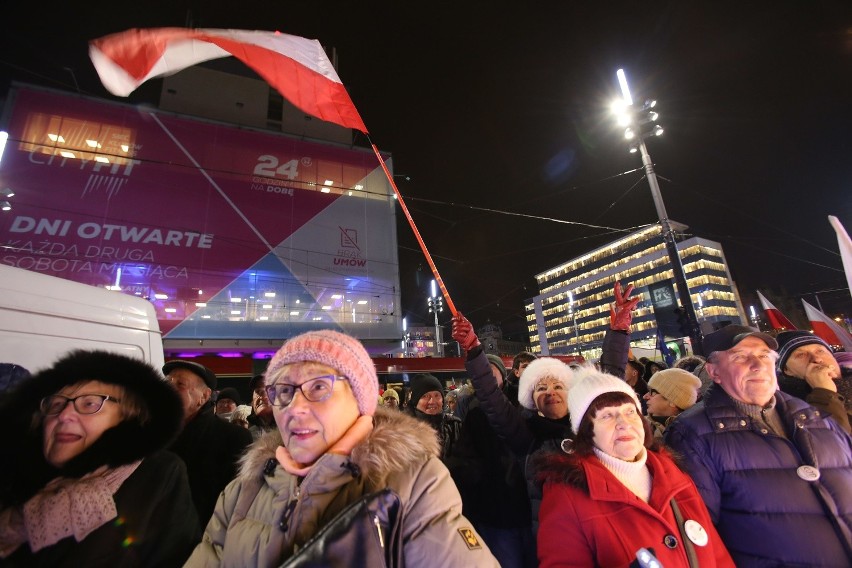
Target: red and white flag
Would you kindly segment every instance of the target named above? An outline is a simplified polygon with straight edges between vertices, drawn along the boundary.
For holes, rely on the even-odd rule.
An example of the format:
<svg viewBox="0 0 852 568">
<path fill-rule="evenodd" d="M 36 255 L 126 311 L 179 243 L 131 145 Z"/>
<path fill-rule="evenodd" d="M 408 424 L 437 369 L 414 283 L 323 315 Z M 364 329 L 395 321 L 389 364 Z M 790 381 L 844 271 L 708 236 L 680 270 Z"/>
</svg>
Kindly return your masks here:
<svg viewBox="0 0 852 568">
<path fill-rule="evenodd" d="M 852 293 L 852 240 L 837 217 L 833 216 L 827 216 L 837 235 L 838 244 L 843 265 L 850 293 Z"/>
<path fill-rule="evenodd" d="M 92 40 L 88 52 L 105 88 L 117 96 L 127 96 L 148 79 L 176 73 L 185 68 L 201 62 L 224 57 L 234 56 L 256 72 L 295 106 L 312 116 L 346 127 L 368 133 L 365 125 L 319 41 L 276 32 L 217 29 L 154 28 L 150 29 L 133 29 Z"/>
<path fill-rule="evenodd" d="M 831 345 L 840 345 L 844 347 L 845 351 L 852 351 L 852 335 L 828 316 L 804 300 L 802 300 L 809 321 L 815 334 Z"/>
<path fill-rule="evenodd" d="M 757 290 L 757 293 L 763 309 L 770 324 L 775 331 L 789 330 L 793 330 L 797 329 L 788 318 L 787 318 L 770 302 Z"/>
</svg>

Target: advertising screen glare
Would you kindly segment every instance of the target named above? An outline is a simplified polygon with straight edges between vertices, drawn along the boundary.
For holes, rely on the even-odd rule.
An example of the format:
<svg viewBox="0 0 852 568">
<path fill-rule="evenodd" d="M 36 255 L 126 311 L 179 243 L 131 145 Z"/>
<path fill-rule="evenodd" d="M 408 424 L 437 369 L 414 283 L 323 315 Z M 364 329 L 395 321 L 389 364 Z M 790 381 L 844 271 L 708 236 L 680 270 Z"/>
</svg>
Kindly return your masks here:
<svg viewBox="0 0 852 568">
<path fill-rule="evenodd" d="M 155 305 L 165 338 L 285 338 L 314 327 L 336 327 L 363 338 L 398 338 L 399 277 L 392 192 L 372 151 L 304 141 L 274 134 L 181 117 L 155 110 L 21 86 L 12 89 L 2 123 L 9 135 L 0 168 L 3 187 L 15 188 L 10 210 L 0 215 L 1 263 L 148 298 Z"/>
</svg>

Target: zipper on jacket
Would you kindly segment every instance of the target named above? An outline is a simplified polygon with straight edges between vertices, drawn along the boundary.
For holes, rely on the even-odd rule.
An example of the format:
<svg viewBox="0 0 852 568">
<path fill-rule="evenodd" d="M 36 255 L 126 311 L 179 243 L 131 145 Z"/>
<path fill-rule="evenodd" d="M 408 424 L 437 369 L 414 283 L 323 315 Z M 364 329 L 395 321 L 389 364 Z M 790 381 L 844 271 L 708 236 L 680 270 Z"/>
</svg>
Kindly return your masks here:
<svg viewBox="0 0 852 568">
<path fill-rule="evenodd" d="M 373 522 L 376 528 L 381 548 L 384 549 L 385 545 L 380 521 L 377 515 L 373 515 Z"/>
<path fill-rule="evenodd" d="M 289 526 L 289 522 L 296 507 L 300 496 L 300 490 L 299 486 L 296 486 L 293 498 L 289 501 L 282 514 L 281 519 L 279 522 L 279 528 L 282 532 L 286 532 Z"/>
</svg>

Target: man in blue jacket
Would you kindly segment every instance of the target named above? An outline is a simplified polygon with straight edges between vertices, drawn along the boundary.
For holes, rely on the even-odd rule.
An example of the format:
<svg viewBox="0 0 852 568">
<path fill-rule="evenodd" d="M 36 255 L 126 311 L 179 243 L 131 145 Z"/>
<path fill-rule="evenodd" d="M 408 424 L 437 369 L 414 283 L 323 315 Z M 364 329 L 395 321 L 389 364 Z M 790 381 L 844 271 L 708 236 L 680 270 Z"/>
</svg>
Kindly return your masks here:
<svg viewBox="0 0 852 568">
<path fill-rule="evenodd" d="M 665 442 L 683 455 L 687 469 L 693 478 L 727 547 L 738 566 L 852 566 L 852 438 L 835 421 L 804 401 L 779 391 L 775 371 L 777 342 L 771 336 L 749 327 L 731 325 L 707 335 L 704 340 L 704 351 L 708 354 L 707 369 L 713 381 L 702 401 L 683 413 L 671 423 L 665 434 Z"/>
</svg>

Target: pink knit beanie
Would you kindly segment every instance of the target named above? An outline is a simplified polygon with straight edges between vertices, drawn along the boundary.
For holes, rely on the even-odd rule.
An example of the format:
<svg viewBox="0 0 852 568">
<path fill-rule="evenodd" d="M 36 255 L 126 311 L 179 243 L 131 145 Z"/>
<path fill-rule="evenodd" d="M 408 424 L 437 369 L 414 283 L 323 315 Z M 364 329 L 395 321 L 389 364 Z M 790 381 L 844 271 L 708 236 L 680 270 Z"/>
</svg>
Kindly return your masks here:
<svg viewBox="0 0 852 568">
<path fill-rule="evenodd" d="M 345 334 L 331 330 L 320 330 L 305 333 L 287 340 L 269 362 L 266 373 L 267 381 L 275 381 L 276 372 L 286 365 L 303 362 L 317 362 L 335 369 L 347 378 L 357 402 L 361 415 L 374 415 L 378 400 L 378 380 L 374 364 L 363 345 L 355 338 Z"/>
</svg>

